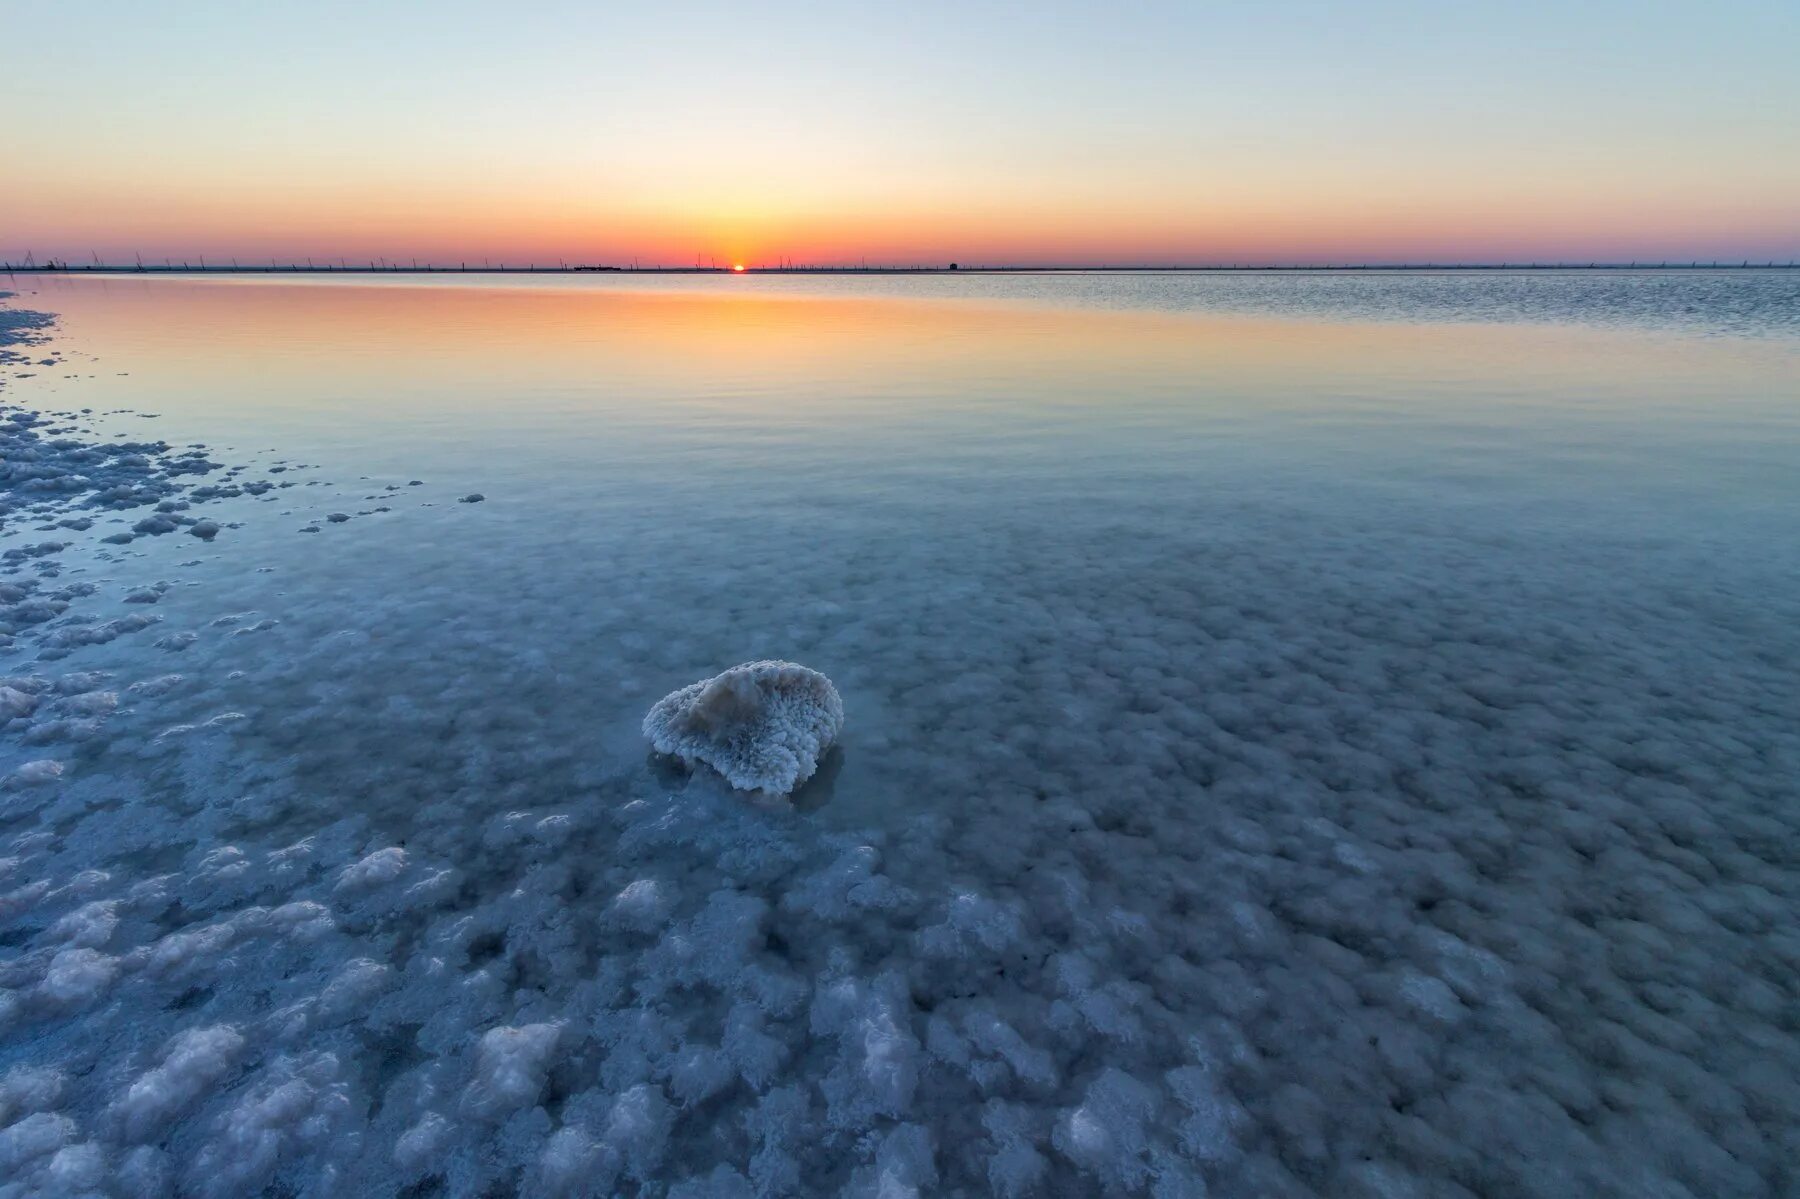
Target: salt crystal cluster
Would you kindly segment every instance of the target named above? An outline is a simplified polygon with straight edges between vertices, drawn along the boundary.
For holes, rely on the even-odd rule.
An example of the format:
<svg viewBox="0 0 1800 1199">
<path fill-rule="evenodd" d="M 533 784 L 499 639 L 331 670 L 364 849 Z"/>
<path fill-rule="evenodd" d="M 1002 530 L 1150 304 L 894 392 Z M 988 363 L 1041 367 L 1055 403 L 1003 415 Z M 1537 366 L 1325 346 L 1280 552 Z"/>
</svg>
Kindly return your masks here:
<svg viewBox="0 0 1800 1199">
<path fill-rule="evenodd" d="M 826 675 L 789 661 L 766 660 L 746 663 L 673 692 L 656 703 L 643 720 L 643 732 L 658 752 L 676 756 L 691 766 L 701 764 L 712 767 L 737 789 L 785 796 L 814 774 L 820 758 L 839 735 L 843 721 L 842 699 Z"/>
</svg>

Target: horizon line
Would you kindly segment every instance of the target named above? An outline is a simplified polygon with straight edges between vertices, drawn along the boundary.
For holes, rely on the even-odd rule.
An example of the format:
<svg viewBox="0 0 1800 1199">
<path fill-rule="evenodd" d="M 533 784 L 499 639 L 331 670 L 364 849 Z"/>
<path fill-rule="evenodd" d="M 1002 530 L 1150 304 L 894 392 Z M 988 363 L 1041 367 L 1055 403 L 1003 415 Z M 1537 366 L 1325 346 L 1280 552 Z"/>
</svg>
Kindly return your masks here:
<svg viewBox="0 0 1800 1199">
<path fill-rule="evenodd" d="M 1073 264 L 1039 263 L 999 264 L 779 265 L 747 264 L 727 266 L 573 264 L 489 264 L 390 263 L 380 258 L 363 264 L 270 261 L 269 265 L 201 263 L 102 263 L 80 264 L 53 258 L 41 263 L 28 253 L 24 262 L 0 261 L 0 274 L 245 274 L 626 274 L 743 275 L 1059 273 L 1199 273 L 1594 270 L 1787 270 L 1800 268 L 1800 262 L 1772 260 L 1552 261 L 1309 263 L 1250 262 L 1187 264 Z"/>
</svg>

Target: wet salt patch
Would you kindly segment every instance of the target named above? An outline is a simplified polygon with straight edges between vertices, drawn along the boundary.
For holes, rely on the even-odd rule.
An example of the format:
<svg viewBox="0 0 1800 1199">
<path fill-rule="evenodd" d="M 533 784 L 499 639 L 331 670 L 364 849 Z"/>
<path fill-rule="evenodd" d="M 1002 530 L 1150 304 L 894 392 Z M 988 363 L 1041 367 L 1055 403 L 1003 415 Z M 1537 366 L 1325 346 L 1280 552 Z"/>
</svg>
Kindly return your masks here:
<svg viewBox="0 0 1800 1199">
<path fill-rule="evenodd" d="M 609 916 L 620 924 L 644 933 L 664 922 L 672 907 L 672 900 L 654 879 L 640 879 L 632 882 L 617 894 L 608 910 Z"/>
<path fill-rule="evenodd" d="M 158 1064 L 135 1079 L 115 1106 L 112 1113 L 119 1122 L 122 1138 L 129 1143 L 147 1140 L 230 1078 L 246 1048 L 245 1038 L 232 1026 L 221 1025 L 187 1030 L 170 1039 Z"/>
<path fill-rule="evenodd" d="M 10 720 L 29 716 L 36 711 L 41 701 L 40 697 L 30 690 L 23 690 L 11 684 L 27 680 L 8 680 L 7 685 L 0 685 L 0 719 Z"/>
<path fill-rule="evenodd" d="M 88 1006 L 111 986 L 119 972 L 119 964 L 116 958 L 90 948 L 75 947 L 56 952 L 51 959 L 41 981 L 32 993 L 33 1002 L 52 1011 L 68 1011 Z"/>
<path fill-rule="evenodd" d="M 248 719 L 247 713 L 235 711 L 227 711 L 213 716 L 201 722 L 180 724 L 169 726 L 156 735 L 155 740 L 159 742 L 194 734 L 229 730 L 235 725 Z"/>
<path fill-rule="evenodd" d="M 492 1118 L 535 1103 L 545 1084 L 552 1055 L 562 1035 L 563 1027 L 561 1023 L 542 1023 L 519 1027 L 505 1027 L 488 1030 L 480 1039 L 472 1079 L 463 1095 L 462 1110 L 479 1118 Z"/>
<path fill-rule="evenodd" d="M 392 1155 L 394 1163 L 413 1178 L 424 1172 L 425 1168 L 442 1160 L 446 1148 L 456 1136 L 456 1129 L 446 1117 L 435 1112 L 428 1112 L 415 1124 L 404 1131 L 395 1142 Z M 577 1177 L 579 1163 L 570 1162 L 567 1168 L 567 1185 L 584 1185 L 590 1180 L 584 1173 Z M 558 1178 L 564 1177 L 563 1171 L 558 1170 Z M 571 1135 L 573 1130 L 564 1130 Z"/>
<path fill-rule="evenodd" d="M 201 1147 L 187 1176 L 187 1185 L 200 1195 L 221 1197 L 239 1195 L 265 1185 L 284 1158 L 329 1144 L 353 1116 L 339 1058 L 326 1052 L 279 1057 L 245 1092 L 235 1105 L 213 1121 L 213 1138 Z"/>
<path fill-rule="evenodd" d="M 55 414 L 8 407 L 0 415 L 0 517 L 30 513 L 47 529 L 83 533 L 98 527 L 94 516 L 71 508 L 116 512 L 96 540 L 118 546 L 183 530 L 209 542 L 236 523 L 188 513 L 196 504 L 223 502 L 239 496 L 260 496 L 282 484 L 270 479 L 242 479 L 245 467 L 214 462 L 203 442 L 174 447 L 165 442 L 141 442 L 119 432 L 104 440 L 80 421 L 95 415 L 92 408 Z M 109 618 L 91 611 L 70 611 L 69 600 L 52 593 L 7 597 L 0 588 L 0 644 L 37 643 L 43 659 L 52 660 L 148 627 L 148 617 Z M 16 544 L 0 552 L 0 570 L 15 575 L 24 568 L 53 579 L 72 543 L 59 539 Z M 0 344 L 42 341 L 54 323 L 51 317 L 0 304 Z M 142 605 L 158 603 L 168 585 L 127 589 L 126 602 Z M 184 649 L 185 635 L 175 634 L 157 641 L 162 649 Z M 308 465 L 283 460 L 276 470 L 306 470 Z M 106 415 L 157 416 L 119 407 Z"/>
<path fill-rule="evenodd" d="M 39 759 L 20 765 L 9 777 L 9 781 L 17 785 L 35 786 L 57 782 L 62 776 L 66 768 L 62 762 L 49 759 Z"/>
<path fill-rule="evenodd" d="M 39 1111 L 0 1131 L 0 1168 L 11 1177 L 20 1177 L 27 1166 L 58 1151 L 74 1137 L 77 1127 L 74 1121 L 57 1114 Z"/>
<path fill-rule="evenodd" d="M 61 1102 L 68 1086 L 68 1078 L 59 1068 L 27 1065 L 13 1067 L 0 1077 L 0 1128 L 9 1127 L 24 1115 L 55 1109 Z"/>
<path fill-rule="evenodd" d="M 404 849 L 397 847 L 389 847 L 373 853 L 343 870 L 338 877 L 336 889 L 340 891 L 365 889 L 392 882 L 401 876 L 407 865 L 407 855 Z"/>
<path fill-rule="evenodd" d="M 140 632 L 160 622 L 163 618 L 159 616 L 137 614 L 91 624 L 73 623 L 78 619 L 92 620 L 91 616 L 84 614 L 81 618 L 68 618 L 41 638 L 39 658 L 45 660 L 56 660 L 67 656 L 69 652 L 82 647 L 104 644 L 124 635 Z"/>
<path fill-rule="evenodd" d="M 29 727 L 20 734 L 21 743 L 28 746 L 42 746 L 62 741 L 77 742 L 89 740 L 100 732 L 102 722 L 96 719 L 66 718 L 56 718 L 41 721 Z"/>
<path fill-rule="evenodd" d="M 1400 993 L 1406 1002 L 1422 1013 L 1440 1021 L 1451 1022 L 1461 1018 L 1464 1010 L 1455 993 L 1440 979 L 1414 973 L 1408 975 L 1400 984 Z"/>
</svg>

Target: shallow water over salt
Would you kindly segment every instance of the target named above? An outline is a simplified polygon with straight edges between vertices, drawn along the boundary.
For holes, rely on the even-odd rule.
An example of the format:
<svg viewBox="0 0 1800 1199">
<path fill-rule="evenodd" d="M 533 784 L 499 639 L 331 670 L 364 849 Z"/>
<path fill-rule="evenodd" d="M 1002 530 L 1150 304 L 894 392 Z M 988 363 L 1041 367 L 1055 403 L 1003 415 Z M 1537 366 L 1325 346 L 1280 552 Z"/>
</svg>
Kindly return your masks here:
<svg viewBox="0 0 1800 1199">
<path fill-rule="evenodd" d="M 273 486 L 172 513 L 222 525 L 210 542 L 179 530 L 106 544 L 153 509 L 96 510 L 86 531 L 9 516 L 0 549 L 66 541 L 0 578 L 95 587 L 50 621 L 18 626 L 5 670 L 44 697 L 0 733 L 0 775 L 55 760 L 62 774 L 0 791 L 0 1174 L 31 1193 L 556 1194 L 1779 1195 L 1797 1185 L 1800 763 L 1800 299 L 1793 272 L 1448 275 L 325 280 L 19 277 L 0 309 L 55 312 L 49 339 L 0 369 L 0 405 L 78 414 L 90 440 L 162 438 Z M 835 681 L 847 712 L 842 743 L 787 811 L 753 803 L 647 755 L 638 722 L 672 688 L 761 657 L 802 661 Z M 46 658 L 47 639 L 137 613 L 160 621 Z"/>
</svg>

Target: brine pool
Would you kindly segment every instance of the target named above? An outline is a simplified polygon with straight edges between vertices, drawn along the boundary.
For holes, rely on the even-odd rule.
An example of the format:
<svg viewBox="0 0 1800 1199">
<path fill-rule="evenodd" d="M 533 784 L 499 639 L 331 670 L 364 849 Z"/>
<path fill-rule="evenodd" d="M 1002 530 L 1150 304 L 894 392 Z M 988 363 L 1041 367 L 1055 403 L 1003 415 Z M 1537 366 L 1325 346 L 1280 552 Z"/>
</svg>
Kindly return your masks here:
<svg viewBox="0 0 1800 1199">
<path fill-rule="evenodd" d="M 1780 1196 L 1800 1178 L 1800 275 L 1779 271 L 1183 276 L 404 278 L 16 277 L 2 281 L 0 625 L 8 632 L 0 717 L 0 1195 L 535 1195 Z M 791 658 L 832 677 L 847 711 L 843 740 L 790 805 L 759 803 L 648 754 L 638 723 L 658 696 L 739 662 Z"/>
</svg>

